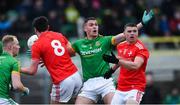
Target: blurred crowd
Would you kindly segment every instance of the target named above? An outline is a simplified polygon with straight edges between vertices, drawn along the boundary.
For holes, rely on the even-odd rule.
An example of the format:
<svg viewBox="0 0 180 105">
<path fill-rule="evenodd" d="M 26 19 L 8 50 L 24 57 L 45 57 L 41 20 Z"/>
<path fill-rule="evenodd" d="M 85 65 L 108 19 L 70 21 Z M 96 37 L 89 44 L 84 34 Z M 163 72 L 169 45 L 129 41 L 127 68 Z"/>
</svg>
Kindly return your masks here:
<svg viewBox="0 0 180 105">
<path fill-rule="evenodd" d="M 30 33 L 33 34 L 31 25 L 33 18 L 42 15 L 47 16 L 50 22 L 52 30 L 61 32 L 68 37 L 83 37 L 82 25 L 84 18 L 93 16 L 97 18 L 100 25 L 100 33 L 105 35 L 112 34 L 116 34 L 123 31 L 123 26 L 129 22 L 133 22 L 137 23 L 141 21 L 141 19 L 144 10 L 149 10 L 153 8 L 155 12 L 155 18 L 150 23 L 147 27 L 145 31 L 148 36 L 172 36 L 180 34 L 180 6 L 178 0 L 12 0 L 1 0 L 0 9 L 1 7 L 0 18 L 0 34 L 1 36 L 5 34 L 9 33 L 17 35 L 21 39 L 27 39 Z"/>
</svg>

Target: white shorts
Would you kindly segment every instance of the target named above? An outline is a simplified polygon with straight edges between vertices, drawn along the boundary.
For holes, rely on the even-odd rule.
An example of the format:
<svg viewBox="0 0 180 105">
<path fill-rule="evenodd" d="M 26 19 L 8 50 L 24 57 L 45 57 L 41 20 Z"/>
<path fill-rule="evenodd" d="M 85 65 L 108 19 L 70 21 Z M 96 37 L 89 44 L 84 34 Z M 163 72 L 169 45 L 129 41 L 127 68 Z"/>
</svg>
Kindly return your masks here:
<svg viewBox="0 0 180 105">
<path fill-rule="evenodd" d="M 20 105 L 18 104 L 10 98 L 8 99 L 4 98 L 0 98 L 0 105 Z"/>
<path fill-rule="evenodd" d="M 64 80 L 58 84 L 57 85 L 53 84 L 51 92 L 51 100 L 53 101 L 64 102 L 64 103 L 69 101 L 72 97 L 76 97 L 78 95 L 80 88 L 81 90 L 82 84 L 82 79 L 79 73 L 77 72 L 75 73 Z"/>
<path fill-rule="evenodd" d="M 115 87 L 113 81 L 113 79 L 112 78 L 108 79 L 104 79 L 103 77 L 94 77 L 96 78 L 89 79 L 85 82 L 84 83 L 82 88 L 78 96 L 80 96 L 88 98 L 94 101 L 95 102 L 97 102 L 100 95 L 102 98 L 106 95 L 111 92 L 115 93 L 113 92 L 115 92 Z"/>
<path fill-rule="evenodd" d="M 127 99 L 131 99 L 137 102 L 138 103 L 140 103 L 142 99 L 144 92 L 140 91 L 136 89 L 132 89 L 134 90 L 126 91 L 122 91 L 116 90 L 115 95 L 114 95 L 112 100 L 111 105 L 125 105 L 125 104 L 127 100 Z"/>
</svg>

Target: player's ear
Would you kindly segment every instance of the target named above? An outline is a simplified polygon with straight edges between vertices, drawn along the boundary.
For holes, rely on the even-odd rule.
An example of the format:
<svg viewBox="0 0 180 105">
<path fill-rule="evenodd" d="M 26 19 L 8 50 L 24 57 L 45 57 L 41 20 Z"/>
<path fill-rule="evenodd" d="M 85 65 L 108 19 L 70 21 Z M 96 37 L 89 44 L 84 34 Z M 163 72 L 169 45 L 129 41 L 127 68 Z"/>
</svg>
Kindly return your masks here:
<svg viewBox="0 0 180 105">
<path fill-rule="evenodd" d="M 37 29 L 35 28 L 34 27 L 34 32 L 37 33 Z"/>
<path fill-rule="evenodd" d="M 86 26 L 86 22 L 85 24 L 84 22 L 83 27 L 84 32 L 86 32 L 87 31 Z"/>
<path fill-rule="evenodd" d="M 47 29 L 48 31 L 50 27 L 49 24 Z"/>
<path fill-rule="evenodd" d="M 11 50 L 13 49 L 13 44 L 8 44 L 7 47 L 10 51 Z"/>
</svg>

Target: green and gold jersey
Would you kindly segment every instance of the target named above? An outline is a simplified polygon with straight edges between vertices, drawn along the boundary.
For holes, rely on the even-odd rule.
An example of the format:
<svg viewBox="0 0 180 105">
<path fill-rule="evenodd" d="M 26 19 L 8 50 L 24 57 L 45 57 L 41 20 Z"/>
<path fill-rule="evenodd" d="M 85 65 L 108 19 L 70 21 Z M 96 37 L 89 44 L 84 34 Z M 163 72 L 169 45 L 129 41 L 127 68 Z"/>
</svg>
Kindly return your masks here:
<svg viewBox="0 0 180 105">
<path fill-rule="evenodd" d="M 108 63 L 107 63 L 103 60 L 102 55 L 106 53 L 107 54 L 109 54 L 112 50 L 112 44 L 111 39 L 112 41 L 112 36 L 99 36 L 95 39 L 91 40 L 86 39 L 82 39 L 77 41 L 72 45 L 74 50 L 80 55 L 82 68 L 83 73 L 83 77 L 84 81 L 88 80 L 89 78 L 100 77 L 98 76 L 103 76 L 107 70 L 109 70 L 110 67 Z"/>
<path fill-rule="evenodd" d="M 11 74 L 14 73 L 19 73 L 20 69 L 20 66 L 18 61 L 12 56 L 8 53 L 7 52 L 3 52 L 0 56 L 0 98 L 9 98 L 9 84 L 11 84 Z"/>
</svg>

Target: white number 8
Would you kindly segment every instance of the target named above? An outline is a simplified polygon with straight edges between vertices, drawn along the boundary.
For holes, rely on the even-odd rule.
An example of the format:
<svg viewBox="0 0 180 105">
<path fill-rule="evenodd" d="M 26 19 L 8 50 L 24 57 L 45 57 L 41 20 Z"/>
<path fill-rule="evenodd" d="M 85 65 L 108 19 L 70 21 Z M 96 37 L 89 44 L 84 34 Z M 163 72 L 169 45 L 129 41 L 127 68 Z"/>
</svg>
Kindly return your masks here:
<svg viewBox="0 0 180 105">
<path fill-rule="evenodd" d="M 55 49 L 54 50 L 55 55 L 60 56 L 62 56 L 65 52 L 65 50 L 63 46 L 62 47 L 60 41 L 56 40 L 54 40 L 51 42 L 51 46 Z M 61 49 L 61 51 L 58 51 L 58 49 Z"/>
</svg>

